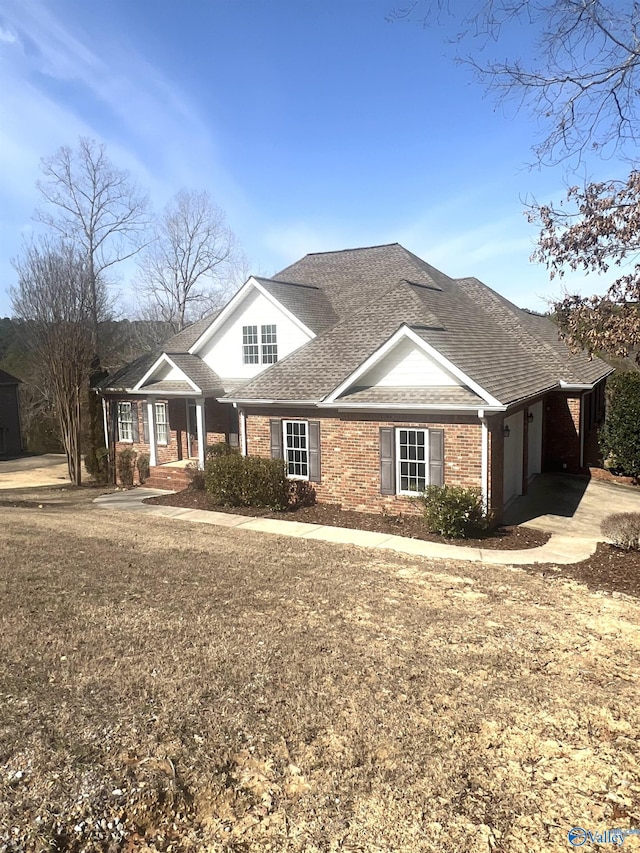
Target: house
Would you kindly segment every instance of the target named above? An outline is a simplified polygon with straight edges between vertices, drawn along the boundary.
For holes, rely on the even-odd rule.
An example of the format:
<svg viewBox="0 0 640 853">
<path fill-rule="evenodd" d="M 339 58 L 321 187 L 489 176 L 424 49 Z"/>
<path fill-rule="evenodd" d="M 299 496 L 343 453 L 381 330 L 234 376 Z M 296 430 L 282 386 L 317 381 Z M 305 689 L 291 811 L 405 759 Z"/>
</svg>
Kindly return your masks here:
<svg viewBox="0 0 640 853">
<path fill-rule="evenodd" d="M 412 511 L 410 497 L 430 483 L 478 487 L 498 519 L 505 505 L 526 491 L 530 479 L 542 471 L 586 472 L 604 402 L 604 382 L 612 369 L 601 360 L 567 350 L 550 319 L 520 309 L 475 278 L 452 279 L 397 244 L 308 255 L 269 279 L 253 275 L 217 315 L 198 322 L 174 337 L 161 352 L 140 359 L 102 383 L 106 429 L 116 450 L 129 447 L 150 452 L 154 483 L 167 462 L 192 458 L 203 464 L 206 444 L 221 440 L 240 446 L 242 453 L 285 459 L 289 477 L 312 481 L 318 500 L 361 511 Z"/>
<path fill-rule="evenodd" d="M 19 394 L 18 387 L 21 381 L 0 368 L 0 456 L 11 456 L 20 454 L 23 449 L 19 404 Z"/>
</svg>

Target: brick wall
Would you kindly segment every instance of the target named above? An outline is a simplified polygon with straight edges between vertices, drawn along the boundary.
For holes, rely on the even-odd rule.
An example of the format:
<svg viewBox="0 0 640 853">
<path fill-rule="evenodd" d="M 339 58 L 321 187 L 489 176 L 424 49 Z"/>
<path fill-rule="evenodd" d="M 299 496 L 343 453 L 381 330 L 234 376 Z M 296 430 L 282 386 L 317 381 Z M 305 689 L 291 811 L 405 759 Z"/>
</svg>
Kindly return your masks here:
<svg viewBox="0 0 640 853">
<path fill-rule="evenodd" d="M 186 404 L 185 399 L 157 400 L 168 403 L 168 441 L 166 445 L 156 444 L 157 465 L 198 457 L 198 442 L 194 437 L 191 442 L 191 458 L 189 452 L 187 426 Z M 205 425 L 207 429 L 206 440 L 207 444 L 228 440 L 229 405 L 219 403 L 214 399 L 206 399 L 205 404 Z M 138 429 L 139 441 L 134 443 L 115 441 L 115 454 L 124 449 L 133 449 L 138 454 L 150 454 L 150 443 L 143 440 L 143 407 L 146 403 L 146 398 L 132 399 L 137 403 Z M 112 399 L 109 404 L 114 407 L 114 423 L 117 423 L 117 399 Z M 123 397 L 122 400 L 132 401 L 131 397 Z M 134 482 L 138 482 L 136 470 Z"/>
<path fill-rule="evenodd" d="M 376 415 L 359 414 L 321 415 L 317 410 L 297 411 L 278 412 L 278 418 L 320 420 L 321 454 L 321 483 L 314 485 L 319 502 L 341 503 L 343 508 L 361 511 L 378 512 L 384 509 L 395 512 L 416 513 L 420 511 L 413 501 L 405 496 L 385 496 L 380 494 L 380 456 L 379 427 L 444 428 L 445 468 L 444 483 L 481 488 L 481 426 L 477 418 L 462 419 L 458 422 L 450 418 L 441 418 L 427 421 L 406 419 L 382 420 Z M 246 411 L 247 454 L 270 457 L 270 421 L 275 415 L 264 410 Z"/>
<path fill-rule="evenodd" d="M 561 392 L 553 392 L 544 399 L 544 416 L 545 420 L 543 454 L 543 470 L 550 471 L 565 471 L 569 473 L 577 473 L 581 472 L 580 463 L 580 415 L 581 401 L 579 395 L 572 395 Z"/>
</svg>

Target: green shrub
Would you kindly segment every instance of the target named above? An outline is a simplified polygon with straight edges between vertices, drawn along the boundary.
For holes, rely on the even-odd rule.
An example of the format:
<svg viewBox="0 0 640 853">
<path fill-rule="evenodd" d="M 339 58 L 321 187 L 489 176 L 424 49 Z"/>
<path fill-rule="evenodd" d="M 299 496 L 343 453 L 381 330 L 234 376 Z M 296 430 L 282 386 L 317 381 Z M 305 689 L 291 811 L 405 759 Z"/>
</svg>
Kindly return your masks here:
<svg viewBox="0 0 640 853">
<path fill-rule="evenodd" d="M 439 534 L 448 538 L 461 538 L 480 533 L 489 527 L 489 519 L 485 510 L 481 493 L 476 489 L 444 485 L 446 486 L 428 486 L 420 498 L 424 506 L 424 516 L 427 527 L 431 532 Z"/>
<path fill-rule="evenodd" d="M 640 372 L 616 373 L 607 381 L 607 402 L 605 423 L 600 433 L 600 445 L 604 458 L 609 460 L 609 466 L 619 473 L 638 478 L 640 474 Z"/>
<path fill-rule="evenodd" d="M 206 489 L 215 503 L 227 506 L 250 506 L 265 507 L 275 510 L 281 510 L 287 508 L 289 501 L 289 482 L 286 476 L 284 461 L 257 457 L 245 457 L 233 453 L 225 456 L 211 457 L 206 461 L 204 475 Z"/>
<path fill-rule="evenodd" d="M 205 487 L 205 477 L 203 469 L 201 469 L 197 463 L 188 463 L 185 468 L 185 472 L 189 481 L 191 487 L 199 491 L 204 491 Z"/>
<path fill-rule="evenodd" d="M 149 477 L 150 473 L 150 457 L 148 453 L 140 453 L 137 458 L 136 465 L 139 477 L 139 481 L 142 485 Z"/>
<path fill-rule="evenodd" d="M 109 472 L 110 452 L 108 448 L 103 446 L 94 449 L 89 453 L 85 454 L 84 461 L 87 472 L 98 484 L 105 484 L 109 482 Z"/>
<path fill-rule="evenodd" d="M 207 459 L 231 455 L 235 454 L 239 454 L 239 449 L 232 447 L 227 441 L 220 441 L 207 446 L 205 453 L 205 458 Z"/>
<path fill-rule="evenodd" d="M 615 513 L 604 518 L 601 524 L 601 531 L 604 537 L 617 547 L 627 550 L 640 550 L 640 513 L 629 512 L 627 513 Z"/>
<path fill-rule="evenodd" d="M 303 480 L 289 480 L 289 505 L 292 510 L 315 505 L 316 501 L 316 494 L 315 489 L 309 481 Z"/>
<path fill-rule="evenodd" d="M 118 452 L 116 460 L 116 469 L 119 482 L 124 486 L 133 486 L 134 478 L 134 470 L 137 453 L 132 449 L 127 448 Z"/>
</svg>

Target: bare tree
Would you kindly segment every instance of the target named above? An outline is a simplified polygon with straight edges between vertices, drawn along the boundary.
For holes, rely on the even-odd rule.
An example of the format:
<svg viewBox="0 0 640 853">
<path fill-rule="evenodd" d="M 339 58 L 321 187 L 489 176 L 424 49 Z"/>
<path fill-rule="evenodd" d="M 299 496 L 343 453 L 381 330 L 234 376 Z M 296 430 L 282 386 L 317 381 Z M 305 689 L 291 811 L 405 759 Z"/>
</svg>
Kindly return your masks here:
<svg viewBox="0 0 640 853">
<path fill-rule="evenodd" d="M 557 162 L 575 155 L 581 157 L 587 150 L 610 154 L 630 146 L 633 157 L 639 129 L 638 93 L 640 89 L 640 3 L 614 0 L 478 0 L 470 5 L 438 0 L 412 0 L 392 11 L 389 18 L 415 20 L 430 28 L 443 23 L 448 15 L 457 25 L 456 60 L 471 65 L 485 85 L 502 101 L 513 99 L 518 106 L 524 106 L 539 122 L 543 134 L 533 149 L 540 163 Z M 505 43 L 516 45 L 519 55 L 505 60 L 496 58 Z M 532 57 L 528 62 L 518 58 L 524 54 Z"/>
<path fill-rule="evenodd" d="M 234 235 L 227 224 L 225 214 L 212 200 L 207 192 L 180 190 L 167 205 L 155 231 L 154 239 L 142 254 L 139 263 L 138 283 L 144 317 L 154 323 L 169 323 L 175 332 L 182 330 L 188 323 L 198 319 L 221 305 L 227 298 L 243 260 Z"/>
<path fill-rule="evenodd" d="M 94 349 L 92 326 L 96 317 L 100 320 L 105 307 L 105 290 L 100 280 L 90 279 L 84 256 L 70 242 L 43 240 L 25 247 L 23 255 L 13 263 L 18 275 L 18 286 L 11 291 L 14 312 L 24 323 L 24 330 L 37 365 L 39 374 L 55 408 L 68 464 L 69 476 L 74 484 L 81 485 L 81 403 L 87 389 Z"/>
<path fill-rule="evenodd" d="M 100 340 L 100 301 L 105 298 L 104 286 L 111 268 L 136 254 L 144 244 L 149 222 L 147 198 L 132 182 L 127 172 L 116 168 L 107 155 L 105 146 L 91 139 L 80 138 L 76 149 L 65 146 L 41 162 L 43 178 L 36 184 L 44 203 L 36 212 L 36 218 L 74 246 L 76 252 L 83 260 L 88 281 L 91 313 L 91 331 L 94 356 L 88 382 L 94 384 L 105 376 L 100 361 L 105 342 Z M 87 443 L 85 461 L 88 471 L 103 480 L 107 476 L 100 406 L 95 394 L 88 395 Z"/>
<path fill-rule="evenodd" d="M 92 329 L 98 354 L 99 282 L 105 283 L 108 270 L 136 254 L 145 243 L 145 234 L 149 226 L 148 199 L 132 182 L 127 172 L 116 168 L 106 154 L 106 147 L 92 139 L 80 138 L 76 150 L 64 145 L 52 157 L 42 159 L 41 168 L 44 178 L 36 183 L 44 203 L 36 212 L 36 218 L 69 242 L 75 244 L 76 250 L 84 256 L 91 290 L 92 308 Z"/>
</svg>

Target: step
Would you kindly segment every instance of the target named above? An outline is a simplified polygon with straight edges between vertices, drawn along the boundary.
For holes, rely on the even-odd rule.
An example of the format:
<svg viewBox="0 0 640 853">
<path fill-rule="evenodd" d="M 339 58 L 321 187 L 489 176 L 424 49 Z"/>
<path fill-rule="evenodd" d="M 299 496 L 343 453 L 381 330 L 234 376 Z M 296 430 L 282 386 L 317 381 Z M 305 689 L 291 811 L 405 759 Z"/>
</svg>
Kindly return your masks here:
<svg viewBox="0 0 640 853">
<path fill-rule="evenodd" d="M 188 473 L 182 468 L 167 468 L 159 466 L 150 469 L 150 477 L 144 482 L 145 487 L 180 491 L 188 487 L 191 481 Z"/>
</svg>

